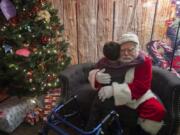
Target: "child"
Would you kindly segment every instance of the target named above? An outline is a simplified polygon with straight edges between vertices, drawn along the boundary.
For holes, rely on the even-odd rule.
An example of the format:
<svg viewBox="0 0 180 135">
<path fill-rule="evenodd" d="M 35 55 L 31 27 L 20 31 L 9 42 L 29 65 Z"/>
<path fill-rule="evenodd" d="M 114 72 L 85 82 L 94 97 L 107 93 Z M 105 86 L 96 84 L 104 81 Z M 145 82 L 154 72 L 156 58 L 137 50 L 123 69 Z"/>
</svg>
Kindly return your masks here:
<svg viewBox="0 0 180 135">
<path fill-rule="evenodd" d="M 117 78 L 117 71 L 116 71 L 118 67 L 117 64 L 118 66 L 118 61 L 117 61 L 120 55 L 120 45 L 117 43 L 113 41 L 112 41 L 105 43 L 103 49 L 103 53 L 104 57 L 99 60 L 95 65 L 96 70 L 97 69 L 101 69 L 99 70 L 103 69 L 102 71 L 106 70 L 105 71 L 105 73 L 109 73 L 112 77 L 111 80 L 113 81 L 117 80 L 115 81 L 119 80 L 115 78 Z M 95 87 L 96 89 L 100 89 L 103 85 L 104 86 L 106 85 L 100 84 L 97 82 L 95 82 Z M 109 83 L 108 85 L 110 85 Z"/>
<path fill-rule="evenodd" d="M 105 70 L 104 72 L 110 74 L 111 76 L 111 82 L 116 81 L 118 81 L 120 74 L 118 70 L 119 69 L 118 62 L 119 64 L 118 60 L 120 56 L 120 45 L 118 43 L 111 41 L 106 43 L 105 43 L 103 47 L 103 53 L 104 57 L 99 60 L 95 65 L 95 69 L 102 70 L 102 71 Z M 111 123 L 111 127 L 109 124 L 104 127 L 103 132 L 104 132 L 109 135 L 117 135 L 121 134 L 121 127 L 116 128 L 118 127 L 117 126 L 115 122 Z M 94 89 L 99 90 L 100 90 L 101 87 L 108 85 L 111 85 L 109 84 L 101 84 L 94 80 L 95 81 L 95 85 Z M 93 128 L 95 123 L 91 124 L 91 122 L 87 124 L 86 129 L 88 130 Z M 109 113 L 110 112 L 105 112 L 105 114 Z M 91 79 L 90 77 L 89 79 Z"/>
</svg>

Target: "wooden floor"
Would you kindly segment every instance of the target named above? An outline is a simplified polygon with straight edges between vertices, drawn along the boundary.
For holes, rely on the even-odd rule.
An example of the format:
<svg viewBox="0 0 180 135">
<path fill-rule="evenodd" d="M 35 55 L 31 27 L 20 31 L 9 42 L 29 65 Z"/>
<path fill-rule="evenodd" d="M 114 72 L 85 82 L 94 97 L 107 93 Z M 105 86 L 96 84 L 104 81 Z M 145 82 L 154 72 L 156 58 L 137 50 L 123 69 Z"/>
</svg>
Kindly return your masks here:
<svg viewBox="0 0 180 135">
<path fill-rule="evenodd" d="M 39 123 L 33 126 L 30 125 L 26 123 L 22 123 L 17 129 L 16 128 L 14 132 L 10 134 L 2 133 L 0 131 L 0 135 L 38 135 L 39 130 L 42 128 L 42 123 Z M 51 131 L 49 135 L 56 135 L 56 134 L 52 132 Z"/>
<path fill-rule="evenodd" d="M 39 130 L 42 129 L 42 123 L 39 123 L 34 126 L 28 125 L 30 124 L 22 123 L 13 133 L 9 134 L 0 132 L 0 135 L 38 135 Z M 69 129 L 68 128 L 68 133 L 71 135 L 78 135 L 76 134 L 72 131 Z M 57 134 L 51 131 L 50 131 L 48 135 L 57 135 Z M 180 127 L 179 127 L 177 135 L 180 135 Z"/>
<path fill-rule="evenodd" d="M 0 132 L 0 135 L 38 135 L 38 134 L 40 130 L 41 128 L 42 130 L 42 123 L 40 122 L 36 124 L 37 125 L 32 126 L 26 123 L 22 123 L 13 133 L 9 134 Z M 70 129 L 66 129 L 70 135 L 76 135 L 76 133 L 75 133 L 71 130 Z M 56 133 L 50 130 L 48 134 L 49 135 L 57 135 Z"/>
</svg>

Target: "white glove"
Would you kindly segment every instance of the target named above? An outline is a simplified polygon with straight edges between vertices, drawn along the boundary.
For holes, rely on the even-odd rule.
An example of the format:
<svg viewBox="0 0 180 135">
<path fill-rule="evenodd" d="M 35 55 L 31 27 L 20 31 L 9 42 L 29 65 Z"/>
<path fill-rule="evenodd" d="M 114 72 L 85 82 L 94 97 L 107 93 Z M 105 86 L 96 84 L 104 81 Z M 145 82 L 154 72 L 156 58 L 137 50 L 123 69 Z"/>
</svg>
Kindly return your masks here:
<svg viewBox="0 0 180 135">
<path fill-rule="evenodd" d="M 110 84 L 111 80 L 111 76 L 107 73 L 103 73 L 105 72 L 105 69 L 101 69 L 98 73 L 97 71 L 96 77 L 96 81 L 101 84 Z"/>
<path fill-rule="evenodd" d="M 113 87 L 111 86 L 105 86 L 101 88 L 98 93 L 98 96 L 101 101 L 104 102 L 104 100 L 109 98 L 113 96 Z"/>
</svg>

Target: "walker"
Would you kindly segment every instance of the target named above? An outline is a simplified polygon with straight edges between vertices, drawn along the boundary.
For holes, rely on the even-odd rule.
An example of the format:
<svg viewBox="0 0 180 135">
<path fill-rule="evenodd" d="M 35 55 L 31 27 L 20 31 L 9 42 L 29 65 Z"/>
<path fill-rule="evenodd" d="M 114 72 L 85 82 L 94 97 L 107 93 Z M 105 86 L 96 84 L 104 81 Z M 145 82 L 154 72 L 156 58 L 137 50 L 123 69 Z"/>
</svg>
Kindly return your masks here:
<svg viewBox="0 0 180 135">
<path fill-rule="evenodd" d="M 74 96 L 64 103 L 59 104 L 57 107 L 55 107 L 49 115 L 46 122 L 44 122 L 44 126 L 43 127 L 39 133 L 39 135 L 48 135 L 48 131 L 50 130 L 54 131 L 58 135 L 70 135 L 62 126 L 69 128 L 73 130 L 73 134 L 75 133 L 78 135 L 103 135 L 103 126 L 105 123 L 106 125 L 108 121 L 116 121 L 118 128 L 121 134 L 122 134 L 123 131 L 120 124 L 118 119 L 118 115 L 115 111 L 111 111 L 96 127 L 89 131 L 86 131 L 84 130 L 85 126 L 84 120 L 82 115 L 81 114 L 80 108 L 76 99 L 77 99 L 77 96 Z M 72 112 L 67 112 L 70 110 L 67 109 L 69 104 L 70 105 L 77 108 L 75 110 L 74 108 Z M 77 127 L 77 120 L 78 116 L 80 118 L 81 122 L 78 121 L 79 125 Z M 76 120 L 76 124 L 73 123 L 74 119 L 73 121 L 74 117 Z M 74 102 L 74 106 L 72 105 Z M 83 124 L 80 124 L 81 123 Z"/>
</svg>

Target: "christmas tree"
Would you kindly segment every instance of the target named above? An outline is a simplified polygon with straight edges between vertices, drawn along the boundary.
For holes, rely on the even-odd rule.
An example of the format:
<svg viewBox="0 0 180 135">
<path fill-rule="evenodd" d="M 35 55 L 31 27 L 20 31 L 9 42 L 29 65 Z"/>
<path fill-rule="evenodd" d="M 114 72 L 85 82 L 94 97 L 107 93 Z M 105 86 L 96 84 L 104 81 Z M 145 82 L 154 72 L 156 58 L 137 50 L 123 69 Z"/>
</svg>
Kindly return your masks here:
<svg viewBox="0 0 180 135">
<path fill-rule="evenodd" d="M 8 87 L 8 93 L 12 95 L 17 95 L 21 96 L 26 95 L 38 95 L 47 91 L 51 89 L 60 87 L 60 83 L 58 78 L 58 74 L 70 63 L 70 58 L 71 57 L 67 56 L 68 43 L 63 36 L 63 26 L 60 21 L 57 15 L 57 10 L 53 9 L 51 4 L 45 0 L 0 0 L 0 9 L 1 7 L 0 16 L 0 91 Z"/>
</svg>

